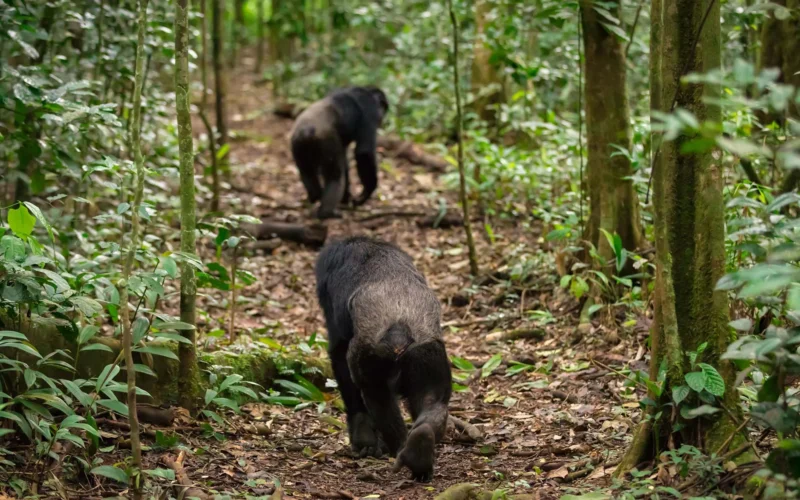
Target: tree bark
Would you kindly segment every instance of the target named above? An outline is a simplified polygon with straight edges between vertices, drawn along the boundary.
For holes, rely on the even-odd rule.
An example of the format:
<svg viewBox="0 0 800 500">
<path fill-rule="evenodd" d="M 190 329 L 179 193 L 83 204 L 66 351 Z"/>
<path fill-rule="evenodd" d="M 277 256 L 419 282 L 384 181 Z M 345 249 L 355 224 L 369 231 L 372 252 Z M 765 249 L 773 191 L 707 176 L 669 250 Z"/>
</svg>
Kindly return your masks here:
<svg viewBox="0 0 800 500">
<path fill-rule="evenodd" d="M 264 0 L 257 0 L 258 37 L 255 70 L 255 74 L 260 74 L 263 69 L 264 54 L 266 41 L 265 24 L 265 17 Z"/>
<path fill-rule="evenodd" d="M 139 210 L 143 201 L 145 172 L 144 161 L 141 151 L 141 114 L 142 92 L 144 81 L 144 55 L 148 0 L 138 0 L 137 33 L 137 40 L 135 60 L 133 110 L 133 123 L 131 139 L 135 168 L 135 189 L 134 202 L 131 209 L 131 235 L 123 269 L 123 276 L 119 283 L 122 320 L 122 345 L 127 377 L 127 393 L 128 417 L 131 430 L 130 435 L 133 474 L 130 475 L 133 498 L 142 498 L 141 483 L 141 449 L 136 400 L 136 374 L 132 352 L 132 321 L 128 301 L 128 281 L 131 276 L 136 252 L 140 245 L 140 223 Z"/>
<path fill-rule="evenodd" d="M 226 83 L 224 75 L 224 65 L 222 59 L 224 52 L 223 46 L 224 42 L 223 33 L 224 9 L 223 0 L 211 0 L 213 13 L 212 22 L 212 55 L 215 80 L 215 104 L 219 151 L 229 144 L 226 111 Z M 227 170 L 228 160 L 228 151 L 218 161 L 220 169 Z M 215 171 L 214 185 L 216 190 L 219 183 L 219 172 Z M 219 207 L 212 207 L 212 211 L 218 211 Z"/>
<path fill-rule="evenodd" d="M 614 144 L 630 150 L 631 144 L 630 115 L 626 83 L 626 60 L 622 41 L 602 25 L 603 19 L 595 9 L 593 0 L 580 0 L 586 73 L 585 88 L 585 107 L 588 153 L 588 164 L 589 220 L 583 238 L 597 248 L 600 255 L 607 261 L 613 261 L 613 250 L 601 232 L 601 228 L 611 234 L 618 233 L 626 250 L 635 250 L 641 243 L 639 200 L 632 181 L 625 178 L 633 175 L 633 170 L 627 157 L 619 154 L 611 157 L 615 151 Z M 619 18 L 621 9 L 618 3 L 609 13 Z"/>
<path fill-rule="evenodd" d="M 494 128 L 497 124 L 498 111 L 497 106 L 505 102 L 506 98 L 502 78 L 497 67 L 490 63 L 491 51 L 486 45 L 487 37 L 486 33 L 493 5 L 490 0 L 477 0 L 475 6 L 476 34 L 474 44 L 474 56 L 472 66 L 471 89 L 475 99 L 472 106 L 482 119 L 486 121 Z"/>
<path fill-rule="evenodd" d="M 656 257 L 655 308 L 651 344 L 650 380 L 655 381 L 662 363 L 667 367 L 666 382 L 659 403 L 671 401 L 672 388 L 685 385 L 684 376 L 691 368 L 685 353 L 696 351 L 702 343 L 709 345 L 698 360 L 716 367 L 725 382 L 725 394 L 718 402 L 729 410 L 716 413 L 713 417 L 690 420 L 680 432 L 671 433 L 679 412 L 662 411 L 660 420 L 644 419 L 618 470 L 621 474 L 660 451 L 658 447 L 669 439 L 677 446 L 683 443 L 695 445 L 709 452 L 717 452 L 728 438 L 736 433 L 735 417 L 739 414 L 738 397 L 734 387 L 735 373 L 732 365 L 719 359 L 729 343 L 727 292 L 715 290 L 716 283 L 725 273 L 724 214 L 721 155 L 718 150 L 688 154 L 680 154 L 681 144 L 692 138 L 684 136 L 662 144 L 654 168 L 654 196 Z M 718 86 L 699 84 L 680 84 L 680 78 L 687 72 L 705 73 L 719 67 L 721 57 L 720 8 L 717 0 L 653 0 L 651 6 L 651 110 L 669 112 L 672 106 L 692 112 L 700 122 L 721 122 L 721 111 L 715 103 L 721 91 Z M 745 438 L 738 434 L 731 447 L 737 446 Z"/>
<path fill-rule="evenodd" d="M 449 13 L 452 25 L 453 43 L 453 63 L 454 85 L 457 114 L 457 130 L 458 134 L 457 153 L 457 159 L 459 174 L 459 193 L 463 211 L 464 219 L 464 226 L 469 257 L 470 269 L 472 276 L 478 276 L 479 270 L 475 246 L 469 214 L 469 200 L 467 196 L 463 155 L 463 119 L 461 106 L 460 85 L 460 81 L 458 68 L 459 52 L 459 27 L 456 15 L 452 4 L 452 0 L 448 0 L 448 5 Z"/>
<path fill-rule="evenodd" d="M 181 207 L 181 252 L 188 254 L 196 254 L 195 230 L 196 226 L 196 207 L 194 177 L 194 154 L 189 92 L 189 45 L 188 0 L 177 0 L 175 18 L 175 79 L 179 150 L 180 191 Z M 196 399 L 195 380 L 198 375 L 195 330 L 187 330 L 180 332 L 190 343 L 179 343 L 179 368 L 178 383 L 181 406 L 194 413 Z M 180 311 L 181 321 L 195 326 L 196 281 L 193 267 L 183 262 L 181 266 Z"/>
</svg>

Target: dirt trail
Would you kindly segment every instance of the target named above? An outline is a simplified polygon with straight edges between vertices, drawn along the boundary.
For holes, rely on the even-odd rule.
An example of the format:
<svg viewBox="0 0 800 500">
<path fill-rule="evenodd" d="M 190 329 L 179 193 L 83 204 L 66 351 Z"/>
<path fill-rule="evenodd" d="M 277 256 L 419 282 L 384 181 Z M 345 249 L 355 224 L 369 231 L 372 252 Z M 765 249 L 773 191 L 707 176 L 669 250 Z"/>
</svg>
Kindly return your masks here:
<svg viewBox="0 0 800 500">
<path fill-rule="evenodd" d="M 389 459 L 351 459 L 341 412 L 329 408 L 320 416 L 314 406 L 299 410 L 263 405 L 247 405 L 245 419 L 264 418 L 273 431 L 265 437 L 243 434 L 220 443 L 193 443 L 206 448 L 208 453 L 187 458 L 186 470 L 194 482 L 227 494 L 265 495 L 273 479 L 279 479 L 289 498 L 359 498 L 428 499 L 456 482 L 475 482 L 490 490 L 498 487 L 552 499 L 571 487 L 607 484 L 610 464 L 615 463 L 633 428 L 629 413 L 638 399 L 624 392 L 620 378 L 589 359 L 618 367 L 636 357 L 638 335 L 631 333 L 624 342 L 614 345 L 607 343 L 602 329 L 583 335 L 577 332 L 574 302 L 558 292 L 551 259 L 539 250 L 540 229 L 515 222 L 491 222 L 497 240 L 491 245 L 480 224 L 476 230 L 482 272 L 509 271 L 505 266 L 514 263 L 519 255 L 530 254 L 534 279 L 522 287 L 509 289 L 502 279 L 487 278 L 480 284 L 470 283 L 462 229 L 419 229 L 414 218 L 393 216 L 360 221 L 371 214 L 402 211 L 435 213 L 441 197 L 456 210 L 456 193 L 444 189 L 435 175 L 420 168 L 384 157 L 377 196 L 360 212 L 346 212 L 343 219 L 330 222 L 329 237 L 356 234 L 371 234 L 396 243 L 412 255 L 443 303 L 444 330 L 449 353 L 482 365 L 499 353 L 503 363 L 487 377 L 471 376 L 466 391 L 453 393 L 451 413 L 478 426 L 486 436 L 479 444 L 461 443 L 451 437 L 439 447 L 434 480 L 427 485 L 410 482 L 406 472 L 392 474 Z M 229 108 L 234 142 L 231 149 L 235 188 L 223 197 L 233 211 L 289 221 L 309 221 L 308 209 L 300 205 L 305 195 L 288 150 L 287 134 L 292 123 L 269 113 L 268 89 L 256 86 L 247 73 L 231 78 Z M 263 331 L 283 345 L 294 345 L 325 329 L 314 295 L 313 263 L 317 252 L 292 244 L 284 244 L 272 255 L 251 257 L 245 266 L 260 277 L 260 282 L 243 290 L 238 325 L 240 331 Z M 486 342 L 486 334 L 519 327 L 540 327 L 545 337 L 500 344 Z M 539 367 L 508 376 L 512 361 L 524 362 Z M 203 303 L 211 318 L 223 319 L 212 296 Z M 549 323 L 538 326 L 534 318 L 551 318 Z M 532 319 L 526 311 L 544 311 Z"/>
</svg>

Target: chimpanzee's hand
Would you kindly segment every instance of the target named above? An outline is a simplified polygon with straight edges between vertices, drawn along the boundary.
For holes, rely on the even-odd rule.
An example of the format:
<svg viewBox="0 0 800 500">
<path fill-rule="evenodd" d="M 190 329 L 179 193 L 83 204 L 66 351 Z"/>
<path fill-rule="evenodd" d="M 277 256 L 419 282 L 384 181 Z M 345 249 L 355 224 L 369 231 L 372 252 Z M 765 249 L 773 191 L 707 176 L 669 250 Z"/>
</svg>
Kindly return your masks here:
<svg viewBox="0 0 800 500">
<path fill-rule="evenodd" d="M 405 445 L 396 458 L 394 468 L 394 472 L 398 472 L 403 466 L 407 467 L 411 470 L 413 479 L 422 482 L 426 482 L 430 481 L 433 475 L 434 455 L 435 435 L 431 425 L 424 423 L 417 427 L 413 428 L 409 434 Z"/>
</svg>

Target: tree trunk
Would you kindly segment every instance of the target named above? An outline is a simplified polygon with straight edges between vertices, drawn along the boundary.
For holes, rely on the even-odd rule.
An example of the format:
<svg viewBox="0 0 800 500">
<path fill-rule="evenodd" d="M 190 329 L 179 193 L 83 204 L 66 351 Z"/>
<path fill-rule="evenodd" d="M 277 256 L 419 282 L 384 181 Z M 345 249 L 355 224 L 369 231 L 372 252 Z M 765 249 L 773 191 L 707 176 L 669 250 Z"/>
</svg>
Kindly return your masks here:
<svg viewBox="0 0 800 500">
<path fill-rule="evenodd" d="M 266 41 L 265 24 L 266 22 L 265 17 L 264 0 L 257 0 L 258 38 L 255 71 L 256 74 L 260 74 L 263 69 L 264 54 Z"/>
<path fill-rule="evenodd" d="M 452 0 L 448 0 L 448 5 L 449 13 L 452 25 L 453 43 L 453 63 L 454 85 L 457 115 L 457 130 L 458 134 L 457 153 L 457 160 L 459 172 L 459 191 L 464 217 L 464 226 L 466 235 L 471 275 L 477 277 L 479 270 L 476 252 L 469 214 L 469 200 L 466 191 L 465 171 L 463 157 L 463 119 L 461 106 L 460 85 L 460 81 L 458 68 L 459 56 L 459 27 L 456 15 L 452 4 Z"/>
<path fill-rule="evenodd" d="M 235 68 L 236 66 L 239 54 L 239 49 L 242 47 L 245 33 L 244 12 L 245 0 L 234 0 L 234 10 L 232 24 L 231 49 L 231 59 L 229 62 L 230 68 Z"/>
<path fill-rule="evenodd" d="M 695 352 L 702 343 L 708 346 L 698 360 L 716 367 L 725 382 L 725 393 L 714 405 L 727 408 L 711 416 L 685 420 L 683 429 L 673 433 L 673 424 L 680 419 L 679 412 L 663 408 L 660 419 L 645 418 L 617 471 L 626 472 L 642 461 L 655 456 L 664 443 L 677 447 L 682 443 L 694 445 L 710 453 L 720 453 L 729 437 L 735 437 L 729 445 L 734 448 L 745 439 L 737 434 L 738 398 L 734 386 L 735 373 L 732 365 L 719 359 L 729 341 L 727 292 L 714 290 L 725 271 L 724 228 L 724 206 L 722 192 L 722 166 L 718 150 L 687 154 L 680 154 L 681 145 L 692 138 L 683 136 L 671 142 L 662 143 L 654 168 L 654 196 L 656 257 L 655 308 L 651 344 L 650 379 L 655 382 L 662 362 L 666 368 L 666 380 L 661 396 L 649 395 L 661 405 L 671 401 L 672 389 L 686 385 L 684 375 L 693 369 L 686 353 Z M 653 0 L 651 6 L 651 107 L 653 111 L 669 112 L 673 107 L 691 111 L 700 122 L 721 122 L 720 107 L 703 101 L 704 97 L 717 101 L 720 87 L 700 84 L 680 84 L 680 77 L 686 73 L 705 73 L 719 67 L 721 57 L 720 8 L 717 0 Z"/>
<path fill-rule="evenodd" d="M 142 498 L 141 486 L 143 482 L 139 476 L 141 472 L 141 449 L 136 398 L 136 374 L 132 352 L 132 321 L 136 318 L 131 318 L 128 300 L 128 281 L 131 276 L 136 252 L 140 244 L 140 222 L 139 211 L 143 200 L 145 172 L 144 161 L 141 151 L 141 114 L 142 92 L 144 81 L 144 53 L 145 45 L 147 0 L 138 0 L 137 39 L 135 61 L 135 80 L 132 115 L 133 119 L 131 141 L 135 167 L 135 189 L 134 202 L 131 208 L 131 233 L 129 245 L 124 263 L 123 274 L 119 284 L 122 321 L 122 344 L 127 376 L 127 402 L 129 414 L 130 436 L 133 474 L 130 475 L 134 498 Z"/>
<path fill-rule="evenodd" d="M 200 0 L 201 20 L 201 31 L 200 29 L 202 53 L 200 60 L 202 88 L 202 93 L 201 104 L 199 110 L 199 115 L 207 131 L 210 157 L 211 179 L 212 183 L 211 188 L 212 193 L 211 210 L 213 213 L 219 211 L 220 203 L 220 185 L 219 164 L 217 157 L 216 139 L 215 132 L 207 116 L 208 104 L 208 63 L 207 4 L 208 0 Z"/>
<path fill-rule="evenodd" d="M 506 98 L 502 78 L 496 66 L 490 63 L 491 51 L 486 45 L 487 37 L 486 32 L 493 6 L 490 0 L 477 0 L 475 7 L 476 34 L 474 44 L 474 56 L 472 66 L 471 89 L 475 99 L 472 106 L 482 119 L 488 122 L 492 128 L 497 127 L 498 105 L 506 102 Z"/>
<path fill-rule="evenodd" d="M 282 14 L 282 0 L 272 0 L 272 6 L 269 24 L 269 36 L 270 64 L 272 67 L 272 83 L 273 99 L 277 101 L 282 96 L 283 70 L 281 66 L 284 62 L 283 57 L 283 47 L 284 43 L 281 39 L 280 26 L 279 19 Z"/>
<path fill-rule="evenodd" d="M 782 22 L 775 18 L 774 13 L 770 12 L 764 21 L 761 28 L 761 43 L 759 61 L 759 70 L 774 68 L 783 69 L 784 53 L 784 44 L 782 38 Z M 756 115 L 763 125 L 768 125 L 773 122 L 781 122 L 783 117 L 773 112 L 757 110 Z M 774 0 L 773 3 L 786 7 L 786 0 Z M 784 83 L 784 73 L 778 79 L 779 83 Z"/>
<path fill-rule="evenodd" d="M 634 175 L 629 159 L 623 155 L 611 156 L 616 150 L 612 145 L 618 145 L 630 151 L 631 145 L 630 116 L 626 84 L 626 62 L 623 45 L 618 37 L 606 29 L 602 23 L 605 19 L 594 9 L 594 0 L 581 0 L 581 14 L 585 52 L 585 107 L 588 153 L 588 191 L 590 200 L 588 224 L 583 238 L 597 248 L 600 255 L 607 261 L 613 261 L 613 250 L 600 229 L 620 236 L 625 249 L 634 250 L 640 246 L 641 238 L 638 197 L 632 181 L 625 178 Z M 620 18 L 620 5 L 609 9 L 612 15 Z"/>
<path fill-rule="evenodd" d="M 189 92 L 189 43 L 188 0 L 177 0 L 175 19 L 175 79 L 179 148 L 181 216 L 181 252 L 188 254 L 195 254 L 196 203 L 195 199 L 193 142 Z M 178 387 L 181 400 L 180 405 L 194 413 L 196 396 L 195 390 L 198 371 L 195 344 L 195 330 L 187 330 L 180 332 L 190 343 L 179 343 L 179 366 Z M 196 283 L 193 266 L 183 263 L 181 267 L 180 310 L 181 321 L 195 326 Z"/>
<path fill-rule="evenodd" d="M 222 59 L 224 53 L 223 46 L 223 32 L 224 10 L 223 0 L 211 0 L 213 13 L 212 22 L 212 55 L 215 80 L 215 103 L 218 138 L 218 145 L 220 150 L 227 149 L 228 141 L 228 135 L 226 111 L 226 83 L 224 75 L 224 67 Z M 221 168 L 226 171 L 228 163 L 228 152 L 226 151 L 222 158 L 218 158 Z M 214 180 L 215 190 L 219 183 L 219 172 L 215 172 L 216 176 Z M 218 211 L 220 207 L 212 207 L 212 211 Z"/>
</svg>

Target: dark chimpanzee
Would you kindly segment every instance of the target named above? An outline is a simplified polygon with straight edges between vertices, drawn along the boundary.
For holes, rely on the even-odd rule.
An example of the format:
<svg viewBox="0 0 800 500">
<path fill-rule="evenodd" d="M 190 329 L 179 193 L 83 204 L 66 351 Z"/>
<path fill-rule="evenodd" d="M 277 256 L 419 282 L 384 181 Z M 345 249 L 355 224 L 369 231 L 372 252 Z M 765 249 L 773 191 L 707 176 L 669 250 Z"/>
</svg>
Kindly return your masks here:
<svg viewBox="0 0 800 500">
<path fill-rule="evenodd" d="M 350 87 L 334 91 L 302 112 L 297 118 L 291 133 L 291 149 L 310 202 L 322 201 L 317 214 L 319 218 L 331 218 L 337 216 L 336 208 L 339 202 L 350 203 L 350 196 L 347 154 L 347 147 L 354 142 L 358 175 L 363 185 L 363 193 L 353 201 L 357 206 L 366 202 L 377 188 L 378 178 L 376 156 L 377 131 L 388 109 L 388 101 L 383 91 L 376 87 Z M 320 176 L 324 182 L 324 189 L 320 182 Z"/>
<path fill-rule="evenodd" d="M 346 407 L 348 428 L 353 450 L 361 456 L 379 456 L 386 450 L 396 457 L 395 471 L 407 465 L 416 480 L 429 481 L 433 472 L 435 443 L 441 440 L 445 432 L 451 391 L 451 370 L 441 333 L 439 301 L 408 254 L 389 243 L 364 237 L 352 237 L 326 245 L 316 263 L 317 292 L 328 330 L 329 352 L 335 376 Z M 414 423 L 408 436 L 398 403 L 399 396 L 405 398 Z"/>
</svg>

